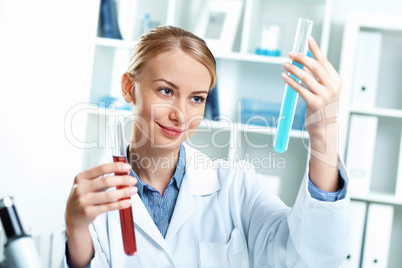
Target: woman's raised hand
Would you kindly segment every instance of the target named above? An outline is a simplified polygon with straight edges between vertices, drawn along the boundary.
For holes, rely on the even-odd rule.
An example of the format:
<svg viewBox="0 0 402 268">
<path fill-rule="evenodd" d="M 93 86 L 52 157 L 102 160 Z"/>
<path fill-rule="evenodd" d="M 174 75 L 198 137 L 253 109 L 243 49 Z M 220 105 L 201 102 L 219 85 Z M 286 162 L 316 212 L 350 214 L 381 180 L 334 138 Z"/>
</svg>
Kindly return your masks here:
<svg viewBox="0 0 402 268">
<path fill-rule="evenodd" d="M 311 154 L 309 175 L 315 186 L 324 191 L 335 191 L 339 189 L 338 170 L 337 171 L 338 155 L 337 149 L 338 139 L 338 113 L 339 99 L 342 86 L 342 81 L 336 70 L 324 55 L 315 41 L 311 37 L 309 40 L 309 46 L 314 58 L 309 57 L 299 53 L 290 53 L 289 57 L 293 60 L 303 65 L 303 70 L 292 64 L 284 63 L 284 69 L 299 78 L 307 88 L 298 83 L 286 73 L 281 74 L 283 78 L 306 102 L 306 118 L 305 125 L 310 137 L 310 144 Z"/>
<path fill-rule="evenodd" d="M 312 136 L 325 134 L 328 118 L 336 119 L 338 112 L 338 103 L 342 85 L 342 81 L 339 75 L 333 66 L 324 55 L 317 44 L 311 37 L 309 40 L 309 46 L 314 58 L 309 57 L 299 53 L 290 53 L 288 57 L 304 66 L 303 70 L 289 63 L 284 63 L 284 69 L 288 71 L 300 79 L 307 88 L 299 84 L 284 72 L 282 75 L 283 79 L 296 91 L 297 91 L 306 102 L 307 107 L 306 112 L 306 118 L 315 115 L 315 120 L 306 122 L 306 128 L 310 135 Z"/>
</svg>

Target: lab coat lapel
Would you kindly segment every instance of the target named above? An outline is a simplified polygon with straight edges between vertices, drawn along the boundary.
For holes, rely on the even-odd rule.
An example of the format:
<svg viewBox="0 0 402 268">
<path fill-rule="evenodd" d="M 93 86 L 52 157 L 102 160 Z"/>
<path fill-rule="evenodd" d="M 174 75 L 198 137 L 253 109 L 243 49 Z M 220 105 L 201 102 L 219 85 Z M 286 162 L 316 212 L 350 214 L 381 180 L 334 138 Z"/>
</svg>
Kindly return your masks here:
<svg viewBox="0 0 402 268">
<path fill-rule="evenodd" d="M 183 180 L 180 191 L 178 196 L 170 223 L 167 232 L 166 236 L 166 240 L 168 240 L 174 236 L 180 228 L 185 222 L 193 213 L 195 208 L 193 196 L 189 189 L 189 184 L 187 179 L 183 178 Z"/>
<path fill-rule="evenodd" d="M 207 195 L 215 192 L 219 190 L 220 186 L 216 172 L 216 170 L 211 167 L 210 162 L 212 160 L 205 155 L 188 146 L 185 146 L 186 152 L 186 170 L 175 206 L 166 236 L 166 241 L 172 239 L 182 226 L 194 212 L 195 206 L 194 195 Z"/>
<path fill-rule="evenodd" d="M 140 228 L 150 237 L 166 251 L 171 258 L 171 253 L 169 248 L 165 240 L 156 226 L 143 203 L 138 194 L 137 194 L 132 197 L 133 202 L 132 207 L 134 221 L 136 225 Z"/>
</svg>

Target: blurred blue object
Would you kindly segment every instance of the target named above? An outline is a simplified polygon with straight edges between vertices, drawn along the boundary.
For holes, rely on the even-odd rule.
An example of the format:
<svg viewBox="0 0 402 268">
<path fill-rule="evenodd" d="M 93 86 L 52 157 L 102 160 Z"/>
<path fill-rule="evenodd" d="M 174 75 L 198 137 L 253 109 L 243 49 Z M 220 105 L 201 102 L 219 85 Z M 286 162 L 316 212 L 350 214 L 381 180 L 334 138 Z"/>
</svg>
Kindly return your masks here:
<svg viewBox="0 0 402 268">
<path fill-rule="evenodd" d="M 281 103 L 275 103 L 258 100 L 242 98 L 241 101 L 241 122 L 244 124 L 249 124 L 262 126 L 269 127 L 277 127 L 278 120 L 281 107 Z M 292 129 L 298 130 L 302 130 L 304 126 L 305 116 L 305 112 L 306 108 L 304 103 L 297 103 L 294 119 L 292 126 Z"/>
<path fill-rule="evenodd" d="M 121 98 L 117 98 L 106 95 L 101 98 L 98 103 L 98 106 L 100 106 L 99 103 L 102 103 L 102 107 L 110 108 L 114 107 L 117 109 L 122 110 L 126 110 L 130 111 L 131 109 L 130 104 L 129 104 L 122 99 Z"/>
<path fill-rule="evenodd" d="M 143 29 L 143 32 L 146 32 L 153 28 L 150 16 L 147 12 L 142 18 L 141 21 Z"/>
<path fill-rule="evenodd" d="M 102 0 L 101 3 L 101 9 L 100 16 L 101 24 L 102 36 L 104 37 L 118 39 L 122 39 L 122 37 L 119 29 L 117 15 L 117 9 L 115 0 Z"/>
<path fill-rule="evenodd" d="M 204 116 L 209 119 L 217 121 L 219 120 L 219 109 L 218 90 L 217 81 L 215 85 L 209 92 L 206 101 L 205 111 Z"/>
<path fill-rule="evenodd" d="M 256 47 L 255 54 L 260 55 L 269 56 L 280 57 L 281 55 L 281 51 L 279 50 L 273 50 L 263 49 L 258 47 L 257 49 Z"/>
</svg>

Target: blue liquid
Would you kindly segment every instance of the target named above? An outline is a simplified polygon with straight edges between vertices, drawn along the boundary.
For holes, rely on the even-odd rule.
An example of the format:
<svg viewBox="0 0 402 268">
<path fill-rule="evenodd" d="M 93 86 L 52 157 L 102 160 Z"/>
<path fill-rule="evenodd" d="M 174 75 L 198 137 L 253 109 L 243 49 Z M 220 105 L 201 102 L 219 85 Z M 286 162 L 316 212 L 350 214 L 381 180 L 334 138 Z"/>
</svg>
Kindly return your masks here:
<svg viewBox="0 0 402 268">
<path fill-rule="evenodd" d="M 274 144 L 274 150 L 278 153 L 282 153 L 287 150 L 290 134 L 291 129 L 298 97 L 299 94 L 295 91 L 287 84 L 285 86 L 284 96 L 280 113 L 276 136 Z M 302 69 L 303 67 L 300 63 L 294 62 L 292 60 L 292 64 Z M 296 82 L 300 83 L 301 80 L 291 74 L 289 74 Z"/>
</svg>

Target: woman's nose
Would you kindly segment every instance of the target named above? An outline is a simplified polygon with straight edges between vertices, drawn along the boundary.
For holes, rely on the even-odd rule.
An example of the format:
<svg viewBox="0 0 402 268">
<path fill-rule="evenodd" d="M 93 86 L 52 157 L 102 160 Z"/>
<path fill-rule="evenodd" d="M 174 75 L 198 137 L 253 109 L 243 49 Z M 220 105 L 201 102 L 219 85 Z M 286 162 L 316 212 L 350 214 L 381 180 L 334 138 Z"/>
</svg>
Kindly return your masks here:
<svg viewBox="0 0 402 268">
<path fill-rule="evenodd" d="M 169 119 L 176 122 L 181 125 L 182 124 L 185 122 L 185 116 L 183 111 L 180 107 L 176 105 L 172 105 L 169 111 Z"/>
</svg>

